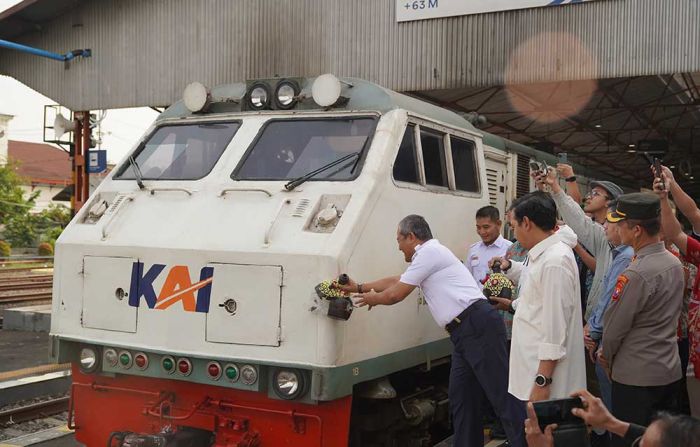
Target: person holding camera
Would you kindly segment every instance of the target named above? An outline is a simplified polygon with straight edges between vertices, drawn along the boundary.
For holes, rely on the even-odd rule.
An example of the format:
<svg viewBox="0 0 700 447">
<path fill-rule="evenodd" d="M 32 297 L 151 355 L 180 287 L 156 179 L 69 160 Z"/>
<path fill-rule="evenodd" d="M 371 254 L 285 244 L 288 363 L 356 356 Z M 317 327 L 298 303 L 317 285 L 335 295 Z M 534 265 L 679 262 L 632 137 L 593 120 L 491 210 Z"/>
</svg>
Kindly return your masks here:
<svg viewBox="0 0 700 447">
<path fill-rule="evenodd" d="M 603 429 L 612 433 L 624 440 L 626 446 L 653 447 L 700 447 L 700 421 L 689 416 L 672 416 L 663 412 L 648 428 L 644 426 L 622 421 L 611 414 L 600 398 L 594 396 L 586 390 L 579 390 L 571 395 L 582 400 L 582 408 L 572 408 L 572 415 L 581 418 L 588 427 Z M 553 434 L 557 428 L 557 424 L 551 424 L 545 427 L 544 432 L 540 427 L 536 412 L 532 404 L 528 404 L 527 410 L 528 418 L 525 422 L 525 430 L 528 447 L 556 447 Z"/>
<path fill-rule="evenodd" d="M 679 196 L 681 200 L 677 200 L 679 209 L 683 199 L 681 195 L 685 194 L 676 183 L 668 167 L 662 167 L 661 177 L 656 177 L 653 186 L 654 191 L 659 195 L 661 202 L 661 219 L 662 227 L 666 240 L 674 244 L 680 251 L 686 261 L 700 268 L 700 241 L 684 233 L 681 225 L 670 206 L 669 191 L 674 191 L 674 199 Z M 695 277 L 688 309 L 689 361 L 686 382 L 691 414 L 695 417 L 700 417 L 700 275 Z M 690 207 L 686 206 L 681 212 L 687 212 L 689 216 L 700 214 L 700 210 L 694 204 Z"/>
</svg>

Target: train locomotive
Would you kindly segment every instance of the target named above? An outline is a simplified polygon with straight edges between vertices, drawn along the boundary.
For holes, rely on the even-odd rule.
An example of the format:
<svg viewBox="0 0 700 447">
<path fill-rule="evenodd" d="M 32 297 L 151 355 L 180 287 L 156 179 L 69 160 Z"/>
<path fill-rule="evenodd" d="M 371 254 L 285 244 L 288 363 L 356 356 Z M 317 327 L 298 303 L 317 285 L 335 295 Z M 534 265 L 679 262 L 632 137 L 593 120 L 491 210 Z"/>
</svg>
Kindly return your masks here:
<svg viewBox="0 0 700 447">
<path fill-rule="evenodd" d="M 553 157 L 476 129 L 460 115 L 359 79 L 340 79 L 330 74 L 312 78 L 266 79 L 209 88 L 195 82 L 186 87 L 183 98 L 161 113 L 132 151 L 113 170 L 63 232 L 56 244 L 50 353 L 57 362 L 71 362 L 73 379 L 69 420 L 78 441 L 88 446 L 207 446 L 226 447 L 429 446 L 450 430 L 446 385 L 451 347 L 445 331 L 436 325 L 419 290 L 392 308 L 353 309 L 346 298 L 323 295 L 316 286 L 345 272 L 367 280 L 401 273 L 406 266 L 395 242 L 396 224 L 406 214 L 424 214 L 439 240 L 460 256 L 476 238 L 470 224 L 477 209 L 491 202 L 503 210 L 521 187 L 529 188 L 527 168 L 530 157 Z"/>
</svg>

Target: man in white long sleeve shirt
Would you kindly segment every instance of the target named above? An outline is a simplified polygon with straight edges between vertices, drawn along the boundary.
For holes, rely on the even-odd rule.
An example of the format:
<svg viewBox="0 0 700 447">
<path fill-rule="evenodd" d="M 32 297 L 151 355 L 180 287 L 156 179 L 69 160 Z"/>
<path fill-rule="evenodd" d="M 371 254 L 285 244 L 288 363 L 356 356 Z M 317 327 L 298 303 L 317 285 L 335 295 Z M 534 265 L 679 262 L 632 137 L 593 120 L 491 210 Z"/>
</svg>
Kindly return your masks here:
<svg viewBox="0 0 700 447">
<path fill-rule="evenodd" d="M 570 247 L 554 234 L 556 223 L 556 205 L 547 193 L 533 192 L 515 201 L 511 211 L 511 224 L 520 243 L 530 251 L 525 263 L 507 262 L 502 266 L 510 278 L 520 282 L 519 298 L 514 320 L 510 359 L 509 392 L 519 399 L 534 401 L 566 397 L 576 389 L 585 388 L 586 381 L 585 372 L 582 317 L 579 298 L 580 290 L 577 266 Z"/>
</svg>

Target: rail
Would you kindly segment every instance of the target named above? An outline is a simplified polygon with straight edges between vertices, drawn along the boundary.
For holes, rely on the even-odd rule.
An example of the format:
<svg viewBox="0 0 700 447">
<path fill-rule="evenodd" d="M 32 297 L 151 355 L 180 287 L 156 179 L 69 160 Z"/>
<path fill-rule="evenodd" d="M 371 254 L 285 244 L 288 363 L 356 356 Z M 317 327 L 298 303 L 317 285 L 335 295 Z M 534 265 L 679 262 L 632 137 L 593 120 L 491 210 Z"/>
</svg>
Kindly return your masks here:
<svg viewBox="0 0 700 447">
<path fill-rule="evenodd" d="M 45 417 L 64 412 L 68 410 L 69 396 L 52 399 L 27 405 L 9 409 L 10 410 L 0 411 L 0 425 L 7 425 Z"/>
</svg>

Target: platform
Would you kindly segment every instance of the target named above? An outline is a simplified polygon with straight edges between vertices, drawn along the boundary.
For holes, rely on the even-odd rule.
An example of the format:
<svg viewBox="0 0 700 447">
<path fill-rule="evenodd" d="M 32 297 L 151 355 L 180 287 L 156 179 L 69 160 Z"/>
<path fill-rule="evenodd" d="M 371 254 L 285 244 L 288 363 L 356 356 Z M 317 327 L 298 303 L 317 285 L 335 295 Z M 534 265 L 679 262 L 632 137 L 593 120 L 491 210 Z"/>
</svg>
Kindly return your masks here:
<svg viewBox="0 0 700 447">
<path fill-rule="evenodd" d="M 0 332 L 0 358 L 3 360 L 0 363 L 0 373 L 45 365 L 49 363 L 49 338 L 48 333 L 42 332 L 35 332 L 13 331 L 2 329 Z"/>
<path fill-rule="evenodd" d="M 11 308 L 3 310 L 3 329 L 18 331 L 43 332 L 49 333 L 51 322 L 51 304 Z"/>
</svg>

